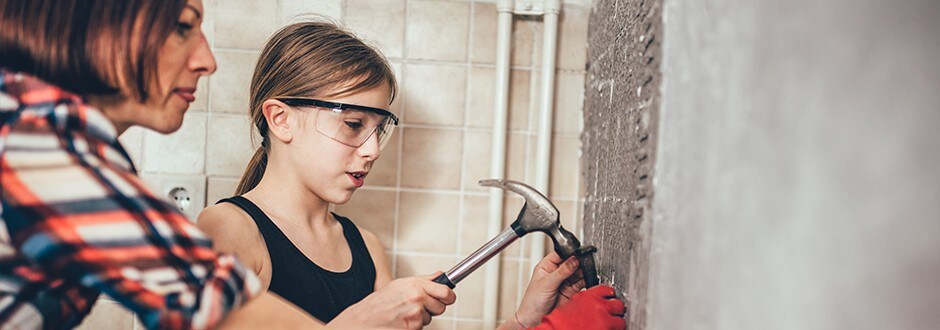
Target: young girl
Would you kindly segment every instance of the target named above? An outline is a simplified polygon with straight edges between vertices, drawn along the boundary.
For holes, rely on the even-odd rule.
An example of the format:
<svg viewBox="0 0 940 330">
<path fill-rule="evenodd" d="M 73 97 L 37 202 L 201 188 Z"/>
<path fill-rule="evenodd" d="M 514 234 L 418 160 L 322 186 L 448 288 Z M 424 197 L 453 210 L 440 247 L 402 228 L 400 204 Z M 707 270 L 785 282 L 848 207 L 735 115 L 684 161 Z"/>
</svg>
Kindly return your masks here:
<svg viewBox="0 0 940 330">
<path fill-rule="evenodd" d="M 277 32 L 266 45 L 257 64 L 251 84 L 250 115 L 262 138 L 261 145 L 248 166 L 233 198 L 225 199 L 203 211 L 198 220 L 198 226 L 212 236 L 217 250 L 233 254 L 258 273 L 264 288 L 280 295 L 322 321 L 329 322 L 346 309 L 392 282 L 390 268 L 381 243 L 374 234 L 358 227 L 349 219 L 329 211 L 330 204 L 345 204 L 363 183 L 399 121 L 387 108 L 396 94 L 396 81 L 387 60 L 375 49 L 333 24 L 320 22 L 291 24 Z M 582 282 L 562 285 L 577 269 L 575 258 L 566 263 L 555 255 L 543 260 L 545 270 L 534 278 L 520 310 L 513 325 L 532 326 L 555 306 L 560 288 L 568 291 L 561 300 L 577 291 Z M 445 304 L 453 303 L 439 296 L 418 298 L 427 301 L 428 311 L 423 311 L 422 324 L 428 324 L 431 316 L 443 313 Z M 440 290 L 447 287 L 431 282 L 434 276 L 407 279 L 430 290 Z"/>
</svg>

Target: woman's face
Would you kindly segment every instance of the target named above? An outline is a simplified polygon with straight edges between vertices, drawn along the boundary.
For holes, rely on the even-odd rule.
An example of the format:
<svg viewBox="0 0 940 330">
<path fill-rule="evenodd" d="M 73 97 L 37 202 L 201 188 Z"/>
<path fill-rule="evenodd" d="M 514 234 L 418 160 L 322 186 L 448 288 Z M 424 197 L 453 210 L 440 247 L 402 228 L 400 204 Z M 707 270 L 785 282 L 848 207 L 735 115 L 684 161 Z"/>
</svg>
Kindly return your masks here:
<svg viewBox="0 0 940 330">
<path fill-rule="evenodd" d="M 337 204 L 346 203 L 351 197 L 353 192 L 364 184 L 373 165 L 380 155 L 377 136 L 373 133 L 360 147 L 352 147 L 337 141 L 319 132 L 316 127 L 317 115 L 330 115 L 319 108 L 312 107 L 299 111 L 306 111 L 302 116 L 295 116 L 300 123 L 300 128 L 296 134 L 296 142 L 291 144 L 288 154 L 292 156 L 293 167 L 304 182 L 306 187 L 326 202 Z M 389 103 L 390 87 L 384 84 L 378 87 L 345 95 L 323 99 L 323 100 L 386 109 Z"/>
<path fill-rule="evenodd" d="M 171 133 L 180 128 L 185 112 L 193 101 L 198 79 L 202 76 L 212 74 L 216 69 L 216 64 L 201 26 L 204 11 L 202 0 L 189 0 L 177 20 L 176 28 L 165 41 L 157 55 L 157 72 L 158 82 L 150 85 L 149 97 L 145 103 L 143 111 L 134 111 L 134 117 L 131 124 L 143 126 L 162 133 Z"/>
</svg>

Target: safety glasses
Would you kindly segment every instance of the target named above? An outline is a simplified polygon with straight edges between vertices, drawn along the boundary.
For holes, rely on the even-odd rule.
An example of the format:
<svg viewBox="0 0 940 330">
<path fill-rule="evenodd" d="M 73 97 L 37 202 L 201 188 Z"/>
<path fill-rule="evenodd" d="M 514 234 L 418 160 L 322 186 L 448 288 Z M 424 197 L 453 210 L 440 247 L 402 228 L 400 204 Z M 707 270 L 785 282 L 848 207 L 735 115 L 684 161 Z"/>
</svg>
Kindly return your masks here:
<svg viewBox="0 0 940 330">
<path fill-rule="evenodd" d="M 398 118 L 387 110 L 378 108 L 319 100 L 310 98 L 285 97 L 276 99 L 290 106 L 299 107 L 314 107 L 319 109 L 316 115 L 316 128 L 318 132 L 336 141 L 351 147 L 360 147 L 376 133 L 380 151 L 385 147 L 398 123 Z"/>
</svg>

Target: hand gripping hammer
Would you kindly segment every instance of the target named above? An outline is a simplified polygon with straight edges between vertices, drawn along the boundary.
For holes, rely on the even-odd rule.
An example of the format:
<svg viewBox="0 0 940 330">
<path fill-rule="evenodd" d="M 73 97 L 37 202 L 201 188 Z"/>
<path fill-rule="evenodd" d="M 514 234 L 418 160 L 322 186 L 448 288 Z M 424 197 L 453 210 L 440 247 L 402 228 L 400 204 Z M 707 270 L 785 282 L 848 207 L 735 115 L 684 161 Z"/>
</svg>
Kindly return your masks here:
<svg viewBox="0 0 940 330">
<path fill-rule="evenodd" d="M 575 254 L 580 260 L 580 266 L 585 282 L 585 287 L 589 288 L 598 284 L 593 254 L 597 249 L 591 245 L 582 246 L 579 240 L 570 232 L 561 226 L 559 212 L 549 199 L 533 188 L 520 182 L 505 180 L 492 179 L 478 181 L 481 186 L 495 187 L 514 192 L 522 196 L 526 202 L 516 219 L 508 228 L 445 273 L 435 278 L 434 282 L 444 284 L 452 288 L 463 279 L 520 237 L 532 232 L 539 231 L 545 233 L 552 239 L 555 252 L 564 260 Z"/>
</svg>

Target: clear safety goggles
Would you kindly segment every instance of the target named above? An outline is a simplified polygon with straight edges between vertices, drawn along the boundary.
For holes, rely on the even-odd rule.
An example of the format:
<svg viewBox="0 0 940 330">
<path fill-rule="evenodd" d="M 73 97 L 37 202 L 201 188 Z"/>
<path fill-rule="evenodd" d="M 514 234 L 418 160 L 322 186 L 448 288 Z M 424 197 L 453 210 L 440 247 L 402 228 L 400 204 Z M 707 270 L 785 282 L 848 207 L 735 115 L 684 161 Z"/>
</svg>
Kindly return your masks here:
<svg viewBox="0 0 940 330">
<path fill-rule="evenodd" d="M 384 148 L 398 124 L 398 118 L 388 110 L 358 105 L 333 102 L 309 98 L 285 97 L 276 99 L 290 106 L 301 107 L 316 107 L 318 111 L 316 115 L 316 128 L 318 132 L 340 143 L 357 148 L 363 145 L 372 135 L 376 134 L 380 151 Z"/>
</svg>

